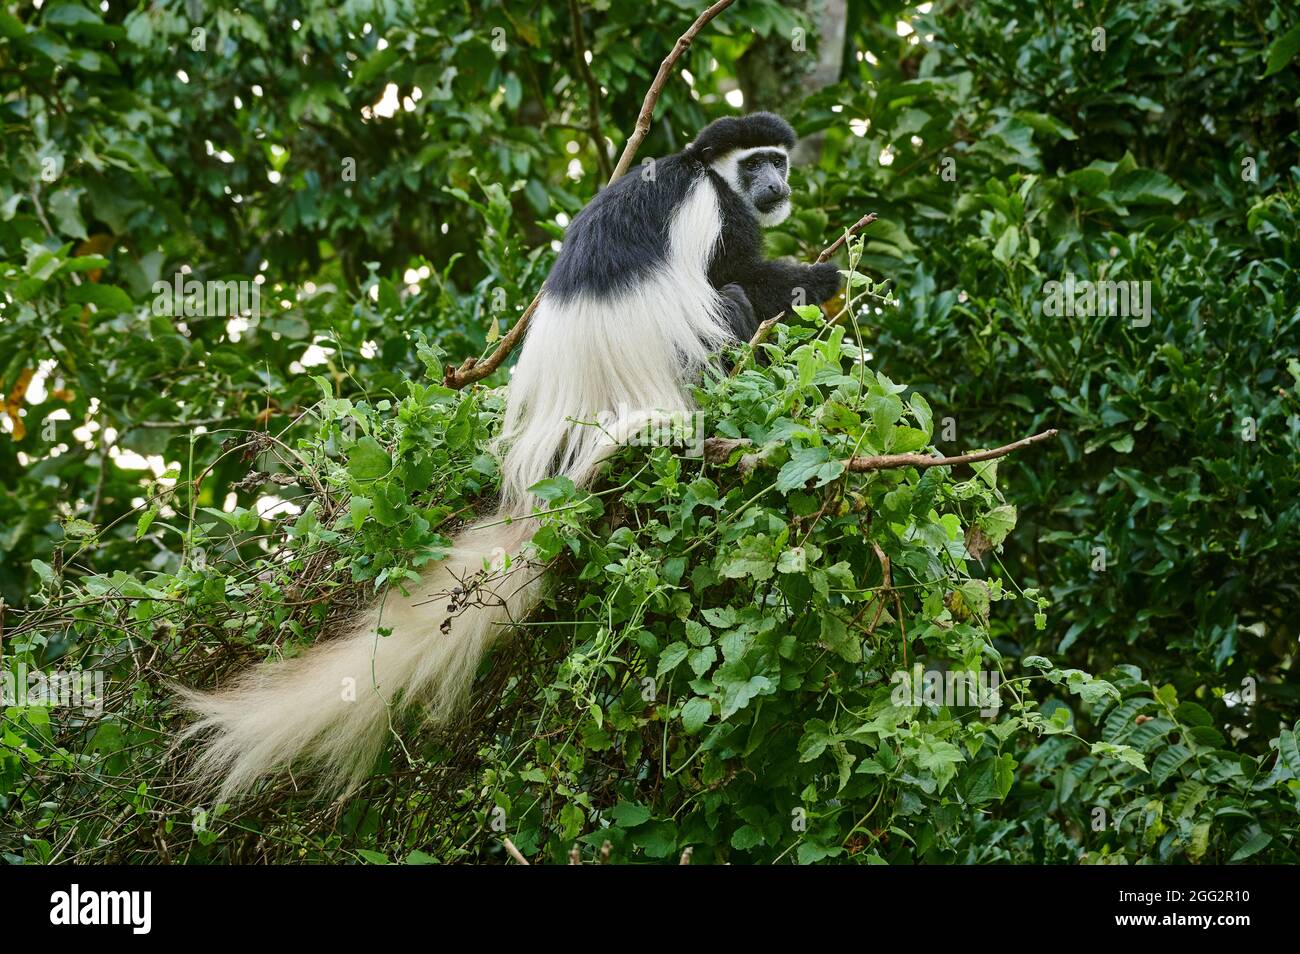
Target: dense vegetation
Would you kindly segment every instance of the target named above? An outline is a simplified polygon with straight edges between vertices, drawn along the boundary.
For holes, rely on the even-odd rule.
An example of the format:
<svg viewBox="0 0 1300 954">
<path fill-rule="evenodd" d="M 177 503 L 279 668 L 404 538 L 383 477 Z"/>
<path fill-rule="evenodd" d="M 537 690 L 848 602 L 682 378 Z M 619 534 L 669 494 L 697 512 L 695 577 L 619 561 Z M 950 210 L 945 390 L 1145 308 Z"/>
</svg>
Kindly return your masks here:
<svg viewBox="0 0 1300 954">
<path fill-rule="evenodd" d="M 290 779 L 235 805 L 210 805 L 183 784 L 169 680 L 206 686 L 266 657 L 295 651 L 375 592 L 443 554 L 458 523 L 491 503 L 497 466 L 484 447 L 498 424 L 509 372 L 457 392 L 443 385 L 443 366 L 489 347 L 539 288 L 567 222 L 605 179 L 656 68 L 699 5 L 545 0 L 501 6 L 433 0 L 353 0 L 342 4 L 52 1 L 0 5 L 0 481 L 4 668 L 104 675 L 103 710 L 8 704 L 0 731 L 0 850 L 7 861 L 505 861 L 504 840 L 533 860 L 675 861 L 687 847 L 697 862 L 1294 862 L 1300 833 L 1300 689 L 1295 676 L 1300 566 L 1300 18 L 1291 4 L 1250 0 L 931 3 L 739 0 L 701 34 L 664 90 L 643 156 L 678 150 L 703 123 L 743 104 L 778 105 L 817 145 L 794 172 L 798 212 L 769 238 L 772 251 L 807 259 L 867 210 L 881 215 L 845 258 L 848 299 L 808 310 L 700 387 L 704 434 L 744 443 L 698 458 L 678 447 L 628 448 L 593 494 L 549 481 L 550 516 L 535 543 L 558 567 L 544 609 L 484 667 L 473 713 L 444 735 L 405 724 L 368 786 L 342 804 L 321 803 Z M 841 462 L 852 455 L 990 447 L 1053 427 L 1060 436 L 991 465 L 852 473 Z M 1049 282 L 1147 282 L 1149 310 L 1091 315 L 1048 308 Z M 1001 706 L 899 697 L 897 673 L 998 674 Z M 155 286 L 190 280 L 258 282 L 258 314 L 176 300 Z M 818 34 L 819 15 L 840 9 L 846 26 L 842 58 Z"/>
</svg>

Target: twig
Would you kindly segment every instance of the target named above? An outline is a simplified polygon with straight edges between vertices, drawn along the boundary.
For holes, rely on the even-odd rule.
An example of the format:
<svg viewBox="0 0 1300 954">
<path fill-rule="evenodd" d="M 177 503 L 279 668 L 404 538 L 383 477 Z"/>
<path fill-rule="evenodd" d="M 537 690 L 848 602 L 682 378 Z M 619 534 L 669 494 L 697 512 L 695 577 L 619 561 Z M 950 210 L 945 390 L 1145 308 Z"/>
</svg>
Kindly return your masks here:
<svg viewBox="0 0 1300 954">
<path fill-rule="evenodd" d="M 165 429 L 185 427 L 207 426 L 224 423 L 233 418 L 226 417 L 213 417 L 211 418 L 182 421 L 137 421 L 127 426 L 121 433 L 125 433 L 135 429 Z"/>
<path fill-rule="evenodd" d="M 503 845 L 510 856 L 518 863 L 526 866 L 530 864 L 510 839 L 507 837 L 503 839 Z"/>
<path fill-rule="evenodd" d="M 606 181 L 613 181 L 614 177 L 601 128 L 600 119 L 600 88 L 586 59 L 586 41 L 576 0 L 569 0 L 569 6 L 576 63 L 587 87 L 588 95 L 588 131 L 591 137 L 601 175 Z"/>
<path fill-rule="evenodd" d="M 673 66 L 704 27 L 735 0 L 719 0 L 700 15 L 679 39 L 663 62 L 645 97 L 633 131 L 608 181 L 610 185 L 627 171 L 639 147 L 649 131 L 655 106 Z M 486 377 L 496 370 L 522 339 L 527 326 L 541 299 L 539 292 L 491 354 L 482 360 L 472 357 L 466 359 L 459 367 L 448 365 L 445 370 L 444 381 L 445 386 L 457 389 Z"/>
<path fill-rule="evenodd" d="M 749 342 L 750 348 L 753 349 L 766 340 L 775 324 L 779 321 L 782 315 L 778 315 L 761 322 Z"/>
<path fill-rule="evenodd" d="M 877 213 L 871 212 L 863 216 L 830 245 L 821 252 L 816 260 L 816 264 L 821 264 L 827 261 L 849 240 L 877 219 Z"/>
</svg>

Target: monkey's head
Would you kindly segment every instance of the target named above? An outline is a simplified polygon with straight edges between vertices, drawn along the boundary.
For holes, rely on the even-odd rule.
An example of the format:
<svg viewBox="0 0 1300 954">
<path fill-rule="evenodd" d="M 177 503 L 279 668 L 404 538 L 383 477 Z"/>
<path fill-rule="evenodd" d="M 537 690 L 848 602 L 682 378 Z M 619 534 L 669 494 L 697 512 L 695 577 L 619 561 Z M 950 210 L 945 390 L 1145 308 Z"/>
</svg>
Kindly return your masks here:
<svg viewBox="0 0 1300 954">
<path fill-rule="evenodd" d="M 769 227 L 782 223 L 791 211 L 788 177 L 789 165 L 788 152 L 796 142 L 794 130 L 784 119 L 772 113 L 758 112 L 742 117 L 728 117 L 713 121 L 685 150 L 722 178 L 732 190 L 750 206 L 762 226 Z"/>
</svg>

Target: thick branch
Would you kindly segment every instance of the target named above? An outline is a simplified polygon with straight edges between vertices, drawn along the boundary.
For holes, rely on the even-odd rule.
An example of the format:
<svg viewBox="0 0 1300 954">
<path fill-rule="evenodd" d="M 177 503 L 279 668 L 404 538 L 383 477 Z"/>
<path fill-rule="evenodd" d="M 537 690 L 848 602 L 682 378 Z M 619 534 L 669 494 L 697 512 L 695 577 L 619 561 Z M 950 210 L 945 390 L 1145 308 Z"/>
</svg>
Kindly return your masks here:
<svg viewBox="0 0 1300 954">
<path fill-rule="evenodd" d="M 719 0 L 701 14 L 679 39 L 662 63 L 645 97 L 633 131 L 608 182 L 612 184 L 626 172 L 641 144 L 649 131 L 655 106 L 674 65 L 704 27 L 719 14 L 732 4 L 735 0 Z M 540 291 L 491 354 L 481 361 L 473 357 L 468 358 L 457 368 L 448 364 L 445 370 L 444 385 L 457 389 L 486 377 L 496 370 L 522 339 L 527 326 L 541 299 Z"/>
</svg>

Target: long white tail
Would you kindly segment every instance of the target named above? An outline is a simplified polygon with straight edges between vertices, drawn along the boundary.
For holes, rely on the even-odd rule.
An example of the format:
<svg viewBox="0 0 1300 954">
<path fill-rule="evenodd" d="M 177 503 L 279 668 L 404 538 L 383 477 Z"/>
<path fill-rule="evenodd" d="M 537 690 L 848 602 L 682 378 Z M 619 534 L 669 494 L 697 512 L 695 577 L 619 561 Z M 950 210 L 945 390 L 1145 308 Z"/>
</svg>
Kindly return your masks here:
<svg viewBox="0 0 1300 954">
<path fill-rule="evenodd" d="M 182 736 L 204 738 L 193 769 L 206 787 L 217 788 L 220 801 L 249 789 L 257 780 L 303 762 L 317 771 L 324 788 L 346 793 L 360 783 L 372 768 L 401 712 L 423 705 L 434 723 L 446 720 L 463 703 L 481 659 L 492 643 L 536 604 L 542 585 L 542 569 L 519 555 L 535 528 L 533 521 L 492 519 L 472 526 L 456 538 L 454 550 L 404 596 L 393 590 L 362 616 L 348 633 L 314 646 L 299 657 L 260 666 L 242 675 L 232 686 L 211 693 L 179 689 L 183 704 L 198 718 Z"/>
</svg>

